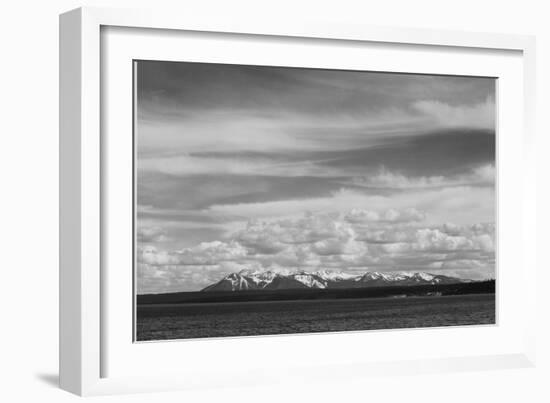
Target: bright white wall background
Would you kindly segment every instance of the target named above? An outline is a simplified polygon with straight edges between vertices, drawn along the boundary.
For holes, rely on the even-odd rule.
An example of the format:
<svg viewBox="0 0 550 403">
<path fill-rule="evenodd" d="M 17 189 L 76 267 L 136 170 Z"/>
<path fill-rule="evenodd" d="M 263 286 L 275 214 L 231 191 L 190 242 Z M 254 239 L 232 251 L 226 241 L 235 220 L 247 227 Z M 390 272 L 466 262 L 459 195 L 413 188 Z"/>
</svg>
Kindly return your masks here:
<svg viewBox="0 0 550 403">
<path fill-rule="evenodd" d="M 296 401 L 441 401 L 450 402 L 479 401 L 549 401 L 550 357 L 549 295 L 541 295 L 550 281 L 545 265 L 548 235 L 550 193 L 548 189 L 550 134 L 548 121 L 550 81 L 550 29 L 546 2 L 525 0 L 517 2 L 467 0 L 455 1 L 428 0 L 334 1 L 279 0 L 275 1 L 217 0 L 178 1 L 156 0 L 69 1 L 13 0 L 2 4 L 0 81 L 1 105 L 0 166 L 1 183 L 0 214 L 0 274 L 0 400 L 8 402 L 26 401 L 57 402 L 74 401 L 78 398 L 56 388 L 57 371 L 58 215 L 58 14 L 81 5 L 93 5 L 117 7 L 176 7 L 183 13 L 213 13 L 228 16 L 237 13 L 251 16 L 268 13 L 275 19 L 297 19 L 312 18 L 370 24 L 532 34 L 537 35 L 538 105 L 539 223 L 540 300 L 539 366 L 535 369 L 402 377 L 398 379 L 381 377 L 339 383 L 287 388 L 283 385 L 243 390 L 220 390 L 95 398 L 100 401 L 132 402 L 183 401 L 265 402 Z"/>
</svg>

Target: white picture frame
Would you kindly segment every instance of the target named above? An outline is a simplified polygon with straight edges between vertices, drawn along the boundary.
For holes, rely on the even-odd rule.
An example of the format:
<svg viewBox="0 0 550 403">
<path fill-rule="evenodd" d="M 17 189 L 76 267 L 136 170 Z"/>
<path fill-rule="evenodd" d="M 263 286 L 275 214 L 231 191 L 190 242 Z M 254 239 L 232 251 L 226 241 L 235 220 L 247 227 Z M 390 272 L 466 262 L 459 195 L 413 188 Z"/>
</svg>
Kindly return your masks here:
<svg viewBox="0 0 550 403">
<path fill-rule="evenodd" d="M 145 10 L 123 10 L 96 8 L 82 8 L 60 15 L 60 26 L 60 384 L 63 389 L 81 395 L 124 393 L 224 386 L 237 383 L 241 386 L 273 382 L 318 381 L 328 377 L 365 376 L 382 373 L 392 375 L 414 373 L 533 366 L 535 361 L 535 282 L 526 280 L 536 276 L 537 265 L 532 238 L 535 234 L 536 214 L 534 203 L 535 183 L 535 165 L 532 156 L 535 149 L 534 116 L 535 68 L 535 39 L 529 36 L 357 26 L 305 20 L 300 25 L 268 19 L 249 20 L 245 17 L 217 20 Z M 305 362 L 305 358 L 286 363 L 282 360 L 263 372 L 246 370 L 262 363 L 245 361 L 232 368 L 222 366 L 207 377 L 208 367 L 189 372 L 194 360 L 172 365 L 169 371 L 157 375 L 108 370 L 106 363 L 113 351 L 120 347 L 112 342 L 105 328 L 109 323 L 110 305 L 106 303 L 109 292 L 105 285 L 106 249 L 102 227 L 109 218 L 102 210 L 107 197 L 109 170 L 104 164 L 106 143 L 100 134 L 104 131 L 102 94 L 109 91 L 102 79 L 102 30 L 107 27 L 132 28 L 192 32 L 200 37 L 201 33 L 218 33 L 222 35 L 245 35 L 257 38 L 289 38 L 332 41 L 333 46 L 343 43 L 371 43 L 434 47 L 440 49 L 468 49 L 481 54 L 492 51 L 514 51 L 522 68 L 511 72 L 520 82 L 522 91 L 519 133 L 509 135 L 520 148 L 514 162 L 521 168 L 515 178 L 499 176 L 499 187 L 508 181 L 516 187 L 514 205 L 521 208 L 521 219 L 509 224 L 522 247 L 512 258 L 521 265 L 522 278 L 518 293 L 523 302 L 521 306 L 525 313 L 521 323 L 511 323 L 509 334 L 514 333 L 514 339 L 497 350 L 484 352 L 483 348 L 447 355 L 438 353 L 428 356 L 366 360 L 359 356 L 348 362 L 331 361 Z M 208 349 L 222 349 L 226 345 L 257 344 L 259 349 L 266 337 L 209 341 Z M 291 338 L 269 337 L 270 346 L 276 350 L 283 341 L 297 350 L 313 336 L 305 335 Z M 331 346 L 343 337 L 351 343 L 359 343 L 368 334 L 359 332 L 349 336 L 335 334 L 319 339 Z M 162 355 L 183 348 L 183 343 L 163 343 Z M 500 154 L 502 170 L 509 164 L 513 146 L 510 151 Z M 421 337 L 413 331 L 402 331 L 393 338 Z M 205 342 L 189 341 L 185 346 L 200 350 Z M 464 337 L 464 330 L 457 329 L 454 337 Z M 425 336 L 446 337 L 442 332 Z"/>
</svg>

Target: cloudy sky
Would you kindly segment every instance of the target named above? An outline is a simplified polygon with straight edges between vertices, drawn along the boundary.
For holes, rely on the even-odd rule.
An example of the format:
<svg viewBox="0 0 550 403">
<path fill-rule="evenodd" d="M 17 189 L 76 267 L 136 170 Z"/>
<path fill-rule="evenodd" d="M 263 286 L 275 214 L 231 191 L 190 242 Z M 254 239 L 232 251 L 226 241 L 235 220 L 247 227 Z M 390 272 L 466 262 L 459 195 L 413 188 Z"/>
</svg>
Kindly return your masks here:
<svg viewBox="0 0 550 403">
<path fill-rule="evenodd" d="M 137 161 L 137 293 L 199 290 L 235 270 L 337 270 L 346 272 L 383 271 L 423 271 L 476 279 L 495 277 L 495 127 L 495 79 L 481 78 L 209 64 L 139 61 L 137 71 L 137 122 L 136 127 Z"/>
</svg>

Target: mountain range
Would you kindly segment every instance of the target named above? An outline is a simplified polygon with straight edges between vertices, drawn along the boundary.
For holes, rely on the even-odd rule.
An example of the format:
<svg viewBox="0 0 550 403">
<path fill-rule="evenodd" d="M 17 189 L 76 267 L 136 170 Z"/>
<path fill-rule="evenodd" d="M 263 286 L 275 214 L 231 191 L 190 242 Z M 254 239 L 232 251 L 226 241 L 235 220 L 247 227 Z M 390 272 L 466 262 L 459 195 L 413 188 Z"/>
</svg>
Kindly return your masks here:
<svg viewBox="0 0 550 403">
<path fill-rule="evenodd" d="M 421 272 L 396 272 L 392 273 L 370 272 L 359 274 L 348 274 L 339 272 L 323 271 L 308 272 L 303 270 L 287 273 L 282 273 L 270 271 L 255 271 L 241 270 L 241 271 L 229 274 L 217 282 L 206 287 L 202 291 L 206 292 L 221 291 L 266 290 L 301 289 L 323 289 L 362 288 L 388 286 L 404 286 L 436 284 L 452 284 L 463 283 L 473 281 L 455 277 Z"/>
</svg>

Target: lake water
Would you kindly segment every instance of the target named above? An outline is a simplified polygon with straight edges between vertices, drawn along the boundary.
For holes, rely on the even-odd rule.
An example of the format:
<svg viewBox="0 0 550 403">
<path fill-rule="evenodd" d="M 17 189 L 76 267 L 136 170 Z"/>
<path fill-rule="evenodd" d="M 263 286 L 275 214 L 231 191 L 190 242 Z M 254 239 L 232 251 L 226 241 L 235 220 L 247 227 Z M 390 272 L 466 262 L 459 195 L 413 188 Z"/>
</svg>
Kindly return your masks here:
<svg viewBox="0 0 550 403">
<path fill-rule="evenodd" d="M 389 329 L 464 325 L 495 324 L 495 294 L 480 294 L 474 295 L 392 298 L 341 299 L 335 300 L 285 301 L 214 303 L 148 305 L 138 305 L 136 322 L 137 341 L 196 338 L 299 333 L 326 332 L 356 330 Z"/>
</svg>

